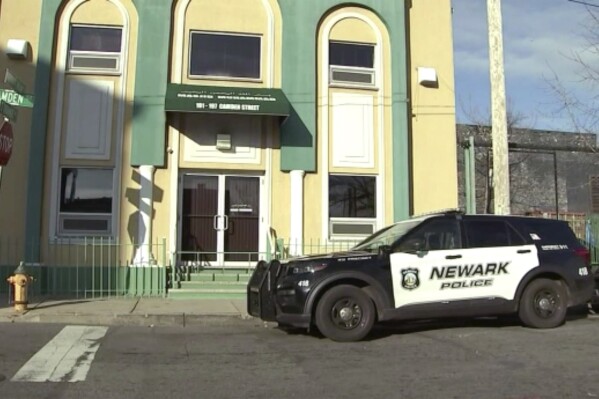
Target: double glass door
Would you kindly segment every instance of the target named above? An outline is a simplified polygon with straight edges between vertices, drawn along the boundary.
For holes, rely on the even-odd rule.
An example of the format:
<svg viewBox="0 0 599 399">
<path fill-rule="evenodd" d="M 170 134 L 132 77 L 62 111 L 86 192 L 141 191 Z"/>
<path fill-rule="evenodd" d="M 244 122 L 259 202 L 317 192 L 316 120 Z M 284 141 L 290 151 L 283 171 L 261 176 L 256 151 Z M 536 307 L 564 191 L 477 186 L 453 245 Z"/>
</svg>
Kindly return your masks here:
<svg viewBox="0 0 599 399">
<path fill-rule="evenodd" d="M 260 176 L 212 175 L 186 174 L 183 178 L 181 237 L 182 260 L 197 263 L 203 266 L 212 266 L 233 265 L 242 262 L 254 262 L 258 260 L 260 220 L 259 210 L 260 204 Z"/>
</svg>

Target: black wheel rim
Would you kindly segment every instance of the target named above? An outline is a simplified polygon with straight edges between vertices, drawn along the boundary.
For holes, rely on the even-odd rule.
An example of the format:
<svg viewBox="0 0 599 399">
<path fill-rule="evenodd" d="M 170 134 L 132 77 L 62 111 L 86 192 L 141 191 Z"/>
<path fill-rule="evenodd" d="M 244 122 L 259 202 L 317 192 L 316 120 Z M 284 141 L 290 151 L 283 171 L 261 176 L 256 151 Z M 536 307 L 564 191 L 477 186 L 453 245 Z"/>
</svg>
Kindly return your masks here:
<svg viewBox="0 0 599 399">
<path fill-rule="evenodd" d="M 346 330 L 350 330 L 356 328 L 360 323 L 362 319 L 362 314 L 363 314 L 361 306 L 352 298 L 343 298 L 334 303 L 331 309 L 331 319 L 336 327 Z"/>
<path fill-rule="evenodd" d="M 535 313 L 539 316 L 546 319 L 551 318 L 557 311 L 560 305 L 560 300 L 559 296 L 556 292 L 549 290 L 543 290 L 536 293 L 533 304 Z"/>
</svg>

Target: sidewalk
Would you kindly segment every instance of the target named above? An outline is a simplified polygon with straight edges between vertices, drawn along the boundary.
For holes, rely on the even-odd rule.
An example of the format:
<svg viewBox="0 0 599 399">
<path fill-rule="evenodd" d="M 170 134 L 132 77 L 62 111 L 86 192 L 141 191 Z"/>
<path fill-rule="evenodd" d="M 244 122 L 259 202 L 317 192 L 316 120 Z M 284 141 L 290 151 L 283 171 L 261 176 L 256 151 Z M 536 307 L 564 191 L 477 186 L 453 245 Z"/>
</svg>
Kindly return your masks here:
<svg viewBox="0 0 599 399">
<path fill-rule="evenodd" d="M 18 313 L 11 307 L 5 303 L 0 304 L 0 323 L 36 322 L 41 323 L 86 324 L 115 325 L 154 326 L 176 326 L 220 324 L 233 320 L 240 321 L 252 318 L 247 313 L 245 299 L 211 299 L 176 300 L 165 298 L 116 298 L 58 300 L 52 299 L 35 301 L 31 301 L 26 312 Z"/>
<path fill-rule="evenodd" d="M 162 298 L 131 298 L 114 297 L 99 299 L 79 299 L 61 300 L 51 299 L 32 301 L 27 312 L 17 313 L 5 302 L 0 303 L 0 323 L 17 323 L 26 322 L 92 325 L 160 326 L 221 325 L 252 320 L 258 323 L 264 322 L 247 315 L 246 299 L 191 299 L 185 300 Z M 579 309 L 577 313 L 582 314 L 591 319 L 599 320 L 599 315 L 591 310 Z"/>
</svg>

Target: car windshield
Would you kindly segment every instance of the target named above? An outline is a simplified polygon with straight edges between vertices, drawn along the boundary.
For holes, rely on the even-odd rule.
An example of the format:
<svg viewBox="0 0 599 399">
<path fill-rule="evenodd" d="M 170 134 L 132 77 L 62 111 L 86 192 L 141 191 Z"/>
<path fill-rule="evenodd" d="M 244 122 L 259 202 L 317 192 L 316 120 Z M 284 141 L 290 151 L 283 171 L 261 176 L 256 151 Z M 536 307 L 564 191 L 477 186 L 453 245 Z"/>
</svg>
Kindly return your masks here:
<svg viewBox="0 0 599 399">
<path fill-rule="evenodd" d="M 425 218 L 419 218 L 417 219 L 413 219 L 400 222 L 384 228 L 376 232 L 354 247 L 353 250 L 363 250 L 370 251 L 377 250 L 381 246 L 390 246 L 397 240 L 403 236 L 409 231 L 421 223 Z"/>
</svg>

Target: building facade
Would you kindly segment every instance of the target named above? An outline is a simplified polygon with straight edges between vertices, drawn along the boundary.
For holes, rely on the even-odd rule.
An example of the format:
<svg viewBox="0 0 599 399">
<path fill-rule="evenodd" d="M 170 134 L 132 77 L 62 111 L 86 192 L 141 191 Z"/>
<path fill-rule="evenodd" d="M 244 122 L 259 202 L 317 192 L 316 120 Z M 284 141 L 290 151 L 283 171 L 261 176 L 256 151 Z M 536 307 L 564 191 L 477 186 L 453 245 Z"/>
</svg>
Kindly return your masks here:
<svg viewBox="0 0 599 399">
<path fill-rule="evenodd" d="M 306 242 L 315 239 L 329 243 L 359 239 L 384 226 L 417 213 L 458 206 L 456 144 L 450 1 L 361 0 L 349 3 L 336 0 L 35 0 L 2 0 L 0 11 L 0 44 L 6 44 L 0 66 L 19 77 L 32 97 L 32 108 L 17 105 L 12 158 L 3 169 L 0 193 L 1 236 L 22 243 L 16 246 L 17 257 L 46 264 L 55 243 L 76 242 L 88 237 L 131 243 L 132 247 L 120 256 L 120 262 L 137 266 L 161 263 L 153 243 L 163 239 L 168 262 L 201 262 L 207 266 L 232 266 L 257 260 L 271 251 L 274 236 L 287 239 L 290 254 L 303 254 Z M 25 54 L 6 43 L 24 43 Z"/>
</svg>

